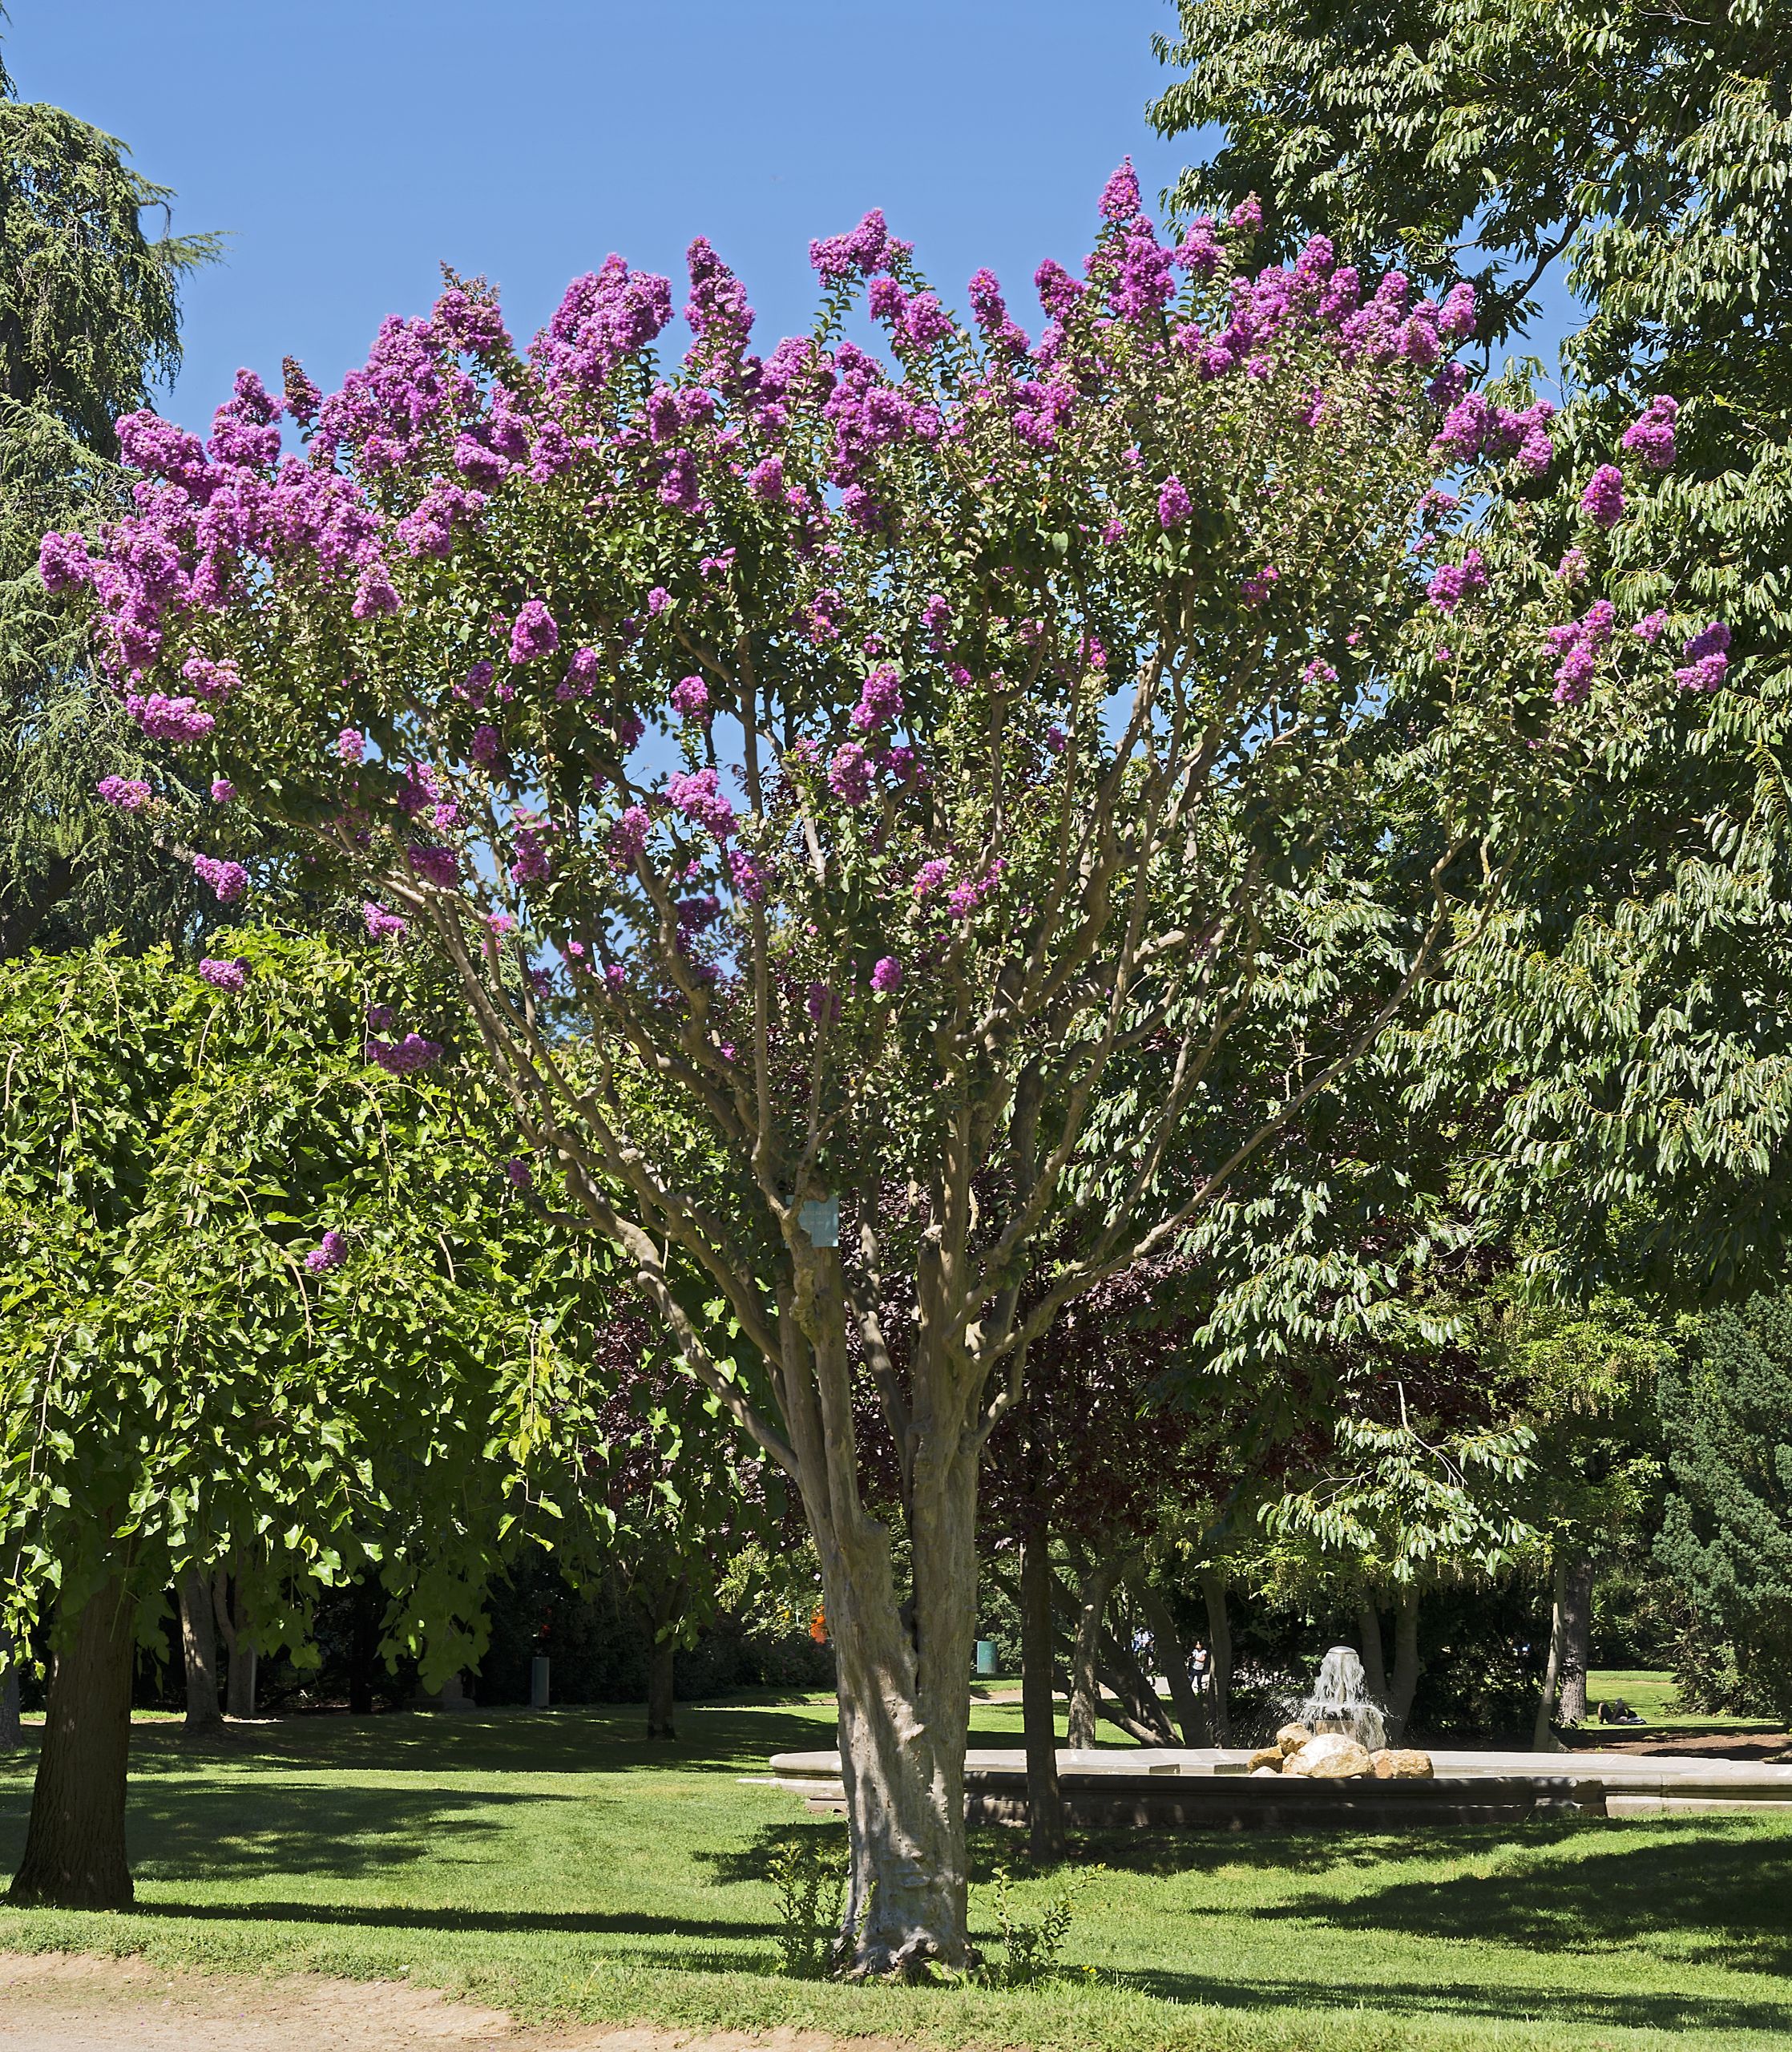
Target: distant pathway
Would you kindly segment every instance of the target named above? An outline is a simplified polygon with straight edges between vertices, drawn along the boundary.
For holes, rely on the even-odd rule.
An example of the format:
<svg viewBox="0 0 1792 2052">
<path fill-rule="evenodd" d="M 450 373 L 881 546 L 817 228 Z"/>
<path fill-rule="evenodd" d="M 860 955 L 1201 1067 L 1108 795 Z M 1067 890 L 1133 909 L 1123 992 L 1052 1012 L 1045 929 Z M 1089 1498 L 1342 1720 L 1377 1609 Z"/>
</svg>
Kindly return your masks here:
<svg viewBox="0 0 1792 2052">
<path fill-rule="evenodd" d="M 303 1975 L 265 1980 L 155 1969 L 137 1958 L 52 1953 L 0 1955 L 0 2046 L 6 2052 L 847 2052 L 848 2042 L 817 2032 L 781 2030 L 764 2035 L 732 2033 L 697 2036 L 647 2026 L 589 2026 L 569 2031 L 519 2030 L 505 2013 L 446 2000 L 434 1991 L 393 1982 L 365 1984 Z M 904 2052 L 894 2042 L 853 2039 L 850 2052 Z"/>
</svg>

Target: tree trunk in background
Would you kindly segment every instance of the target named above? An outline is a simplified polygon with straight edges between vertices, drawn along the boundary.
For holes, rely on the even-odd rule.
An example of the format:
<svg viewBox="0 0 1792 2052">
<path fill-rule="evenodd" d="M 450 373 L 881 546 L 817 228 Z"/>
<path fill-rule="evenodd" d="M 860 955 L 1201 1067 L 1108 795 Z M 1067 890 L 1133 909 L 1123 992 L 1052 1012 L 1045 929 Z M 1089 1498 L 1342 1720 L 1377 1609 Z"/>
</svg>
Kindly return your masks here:
<svg viewBox="0 0 1792 2052">
<path fill-rule="evenodd" d="M 1055 1723 L 1053 1696 L 1053 1580 L 1046 1533 L 1042 1526 L 1022 1545 L 1019 1579 L 1023 1651 L 1023 1705 L 1030 1854 L 1036 1865 L 1058 1864 L 1068 1852 L 1057 1768 Z"/>
<path fill-rule="evenodd" d="M 7 1897 L 14 1905 L 119 1910 L 131 1906 L 134 1893 L 126 1851 L 125 1816 L 135 1644 L 132 1611 L 121 1582 L 103 1585 L 73 1620 L 58 1614 L 59 1633 L 72 1628 L 66 1642 L 52 1651 L 46 1720 L 23 1856 Z"/>
<path fill-rule="evenodd" d="M 210 1590 L 203 1575 L 192 1569 L 180 1579 L 177 1594 L 185 1668 L 185 1727 L 188 1731 L 216 1727 L 221 1723 L 218 1690 L 217 1637 Z"/>
<path fill-rule="evenodd" d="M 1367 1690 L 1376 1702 L 1386 1708 L 1388 1703 L 1388 1689 L 1379 1613 L 1373 1600 L 1366 1595 L 1358 1598 L 1358 1624 L 1361 1655 Z"/>
<path fill-rule="evenodd" d="M 1559 1679 L 1559 1716 L 1563 1725 L 1577 1725 L 1586 1722 L 1588 1702 L 1587 1682 L 1592 1622 L 1592 1602 L 1594 1564 L 1589 1553 L 1576 1552 L 1568 1559 L 1562 1589 L 1562 1642 Z"/>
<path fill-rule="evenodd" d="M 1400 1743 L 1404 1737 L 1421 1669 L 1418 1643 L 1418 1626 L 1420 1601 L 1419 1590 L 1410 1585 L 1400 1588 L 1396 1599 L 1394 1663 L 1388 1697 L 1387 1735 L 1390 1743 Z"/>
<path fill-rule="evenodd" d="M 1184 1745 L 1190 1748 L 1204 1747 L 1211 1743 L 1207 1708 L 1189 1674 L 1188 1657 L 1166 1602 L 1157 1590 L 1145 1583 L 1138 1589 L 1140 1602 L 1169 1688 Z"/>
<path fill-rule="evenodd" d="M 353 1593 L 349 1673 L 350 1713 L 357 1716 L 371 1715 L 374 1708 L 374 1684 L 383 1612 L 382 1592 L 376 1575 L 369 1569 L 357 1579 Z"/>
<path fill-rule="evenodd" d="M 214 1613 L 228 1650 L 226 1697 L 226 1711 L 232 1718 L 252 1719 L 256 1713 L 256 1652 L 249 1629 L 240 1578 L 229 1577 L 220 1567 L 213 1583 Z"/>
<path fill-rule="evenodd" d="M 1227 1606 L 1225 1577 L 1219 1567 L 1211 1565 L 1201 1568 L 1200 1579 L 1208 1614 L 1213 1731 L 1216 1745 L 1228 1748 L 1232 1743 L 1229 1707 L 1229 1689 L 1232 1666 L 1232 1639 Z"/>
<path fill-rule="evenodd" d="M 1561 1750 L 1552 1731 L 1556 1690 L 1562 1664 L 1565 1586 L 1568 1564 L 1565 1557 L 1556 1559 L 1553 1568 L 1551 1626 L 1545 1669 L 1534 1727 L 1532 1749 L 1540 1752 Z"/>
<path fill-rule="evenodd" d="M 1093 1747 L 1100 1703 L 1099 1662 L 1105 1611 L 1119 1573 L 1118 1559 L 1101 1557 L 1084 1576 L 1079 1590 L 1076 1624 L 1071 1669 L 1067 1747 L 1084 1751 Z"/>
<path fill-rule="evenodd" d="M 20 1698 L 21 1670 L 15 1644 L 10 1634 L 0 1627 L 0 1751 L 15 1750 L 22 1745 Z"/>
<path fill-rule="evenodd" d="M 674 1664 L 676 1648 L 675 1641 L 670 1638 L 656 1639 L 650 1647 L 648 1673 L 647 1736 L 652 1740 L 670 1740 L 676 1738 Z"/>
</svg>

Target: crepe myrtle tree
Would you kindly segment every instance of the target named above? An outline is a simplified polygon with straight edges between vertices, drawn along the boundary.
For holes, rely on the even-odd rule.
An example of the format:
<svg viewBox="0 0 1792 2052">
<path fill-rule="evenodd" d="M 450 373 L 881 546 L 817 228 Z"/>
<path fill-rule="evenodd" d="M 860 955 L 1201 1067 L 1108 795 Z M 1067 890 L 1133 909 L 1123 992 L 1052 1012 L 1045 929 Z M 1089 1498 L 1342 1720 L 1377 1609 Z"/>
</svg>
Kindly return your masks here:
<svg viewBox="0 0 1792 2052">
<path fill-rule="evenodd" d="M 876 213 L 811 250 L 825 289 L 815 330 L 755 356 L 743 289 L 705 241 L 691 247 L 688 351 L 662 362 L 670 285 L 611 256 L 519 350 L 490 290 L 452 277 L 429 317 L 386 321 L 365 365 L 327 398 L 291 363 L 281 398 L 245 371 L 205 442 L 147 414 L 121 423 L 139 503 L 104 535 L 46 539 L 46 581 L 90 606 L 125 704 L 166 745 L 212 765 L 283 862 L 353 881 L 372 931 L 426 935 L 457 972 L 469 1023 L 565 1199 L 542 1214 L 623 1249 L 686 1367 L 790 1480 L 814 1537 L 834 1647 L 853 1860 L 842 1954 L 856 1972 L 916 1972 L 966 1956 L 962 1772 L 975 1618 L 977 1472 L 987 1437 L 1024 1392 L 1027 1350 L 1074 1295 L 1219 1218 L 1245 1233 L 1252 1166 L 1371 1050 L 1423 985 L 1463 910 L 1499 881 L 1487 833 L 1588 771 L 1607 728 L 1555 702 L 1567 593 L 1536 563 L 1461 555 L 1438 471 L 1467 463 L 1483 491 L 1552 460 L 1544 415 L 1473 396 L 1451 354 L 1474 325 L 1471 292 L 1415 301 L 1403 277 L 1361 280 L 1315 238 L 1289 267 L 1250 272 L 1255 206 L 1161 240 L 1125 167 L 1109 182 L 1084 277 L 1042 265 L 1043 335 L 1030 338 L 981 271 L 961 325 Z M 1675 697 L 1662 652 L 1623 627 L 1579 634 L 1590 680 L 1645 713 Z M 852 1395 L 866 1374 L 899 1456 L 906 1548 L 867 1505 Z M 913 1278 L 910 1374 L 899 1388 L 878 1311 L 895 1271 Z M 257 847 L 223 832 L 195 863 L 224 895 L 246 894 Z M 1472 400 L 1472 442 L 1433 442 Z"/>
</svg>

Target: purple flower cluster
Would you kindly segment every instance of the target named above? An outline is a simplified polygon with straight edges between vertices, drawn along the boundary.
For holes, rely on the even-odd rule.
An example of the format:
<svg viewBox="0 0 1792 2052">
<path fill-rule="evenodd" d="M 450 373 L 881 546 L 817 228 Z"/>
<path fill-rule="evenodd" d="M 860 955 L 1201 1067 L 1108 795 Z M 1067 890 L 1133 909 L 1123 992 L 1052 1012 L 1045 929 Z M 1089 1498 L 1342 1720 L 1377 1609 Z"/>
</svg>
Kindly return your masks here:
<svg viewBox="0 0 1792 2052">
<path fill-rule="evenodd" d="M 1553 452 L 1549 426 L 1556 410 L 1548 401 L 1538 401 L 1521 411 L 1495 407 L 1479 394 L 1469 393 L 1452 406 L 1432 445 L 1435 452 L 1467 464 L 1483 458 L 1498 460 L 1513 456 L 1528 474 L 1540 477 L 1548 471 Z"/>
<path fill-rule="evenodd" d="M 235 786 L 229 779 L 221 777 L 212 778 L 210 787 L 210 799 L 214 805 L 224 806 L 233 802 L 237 794 Z"/>
<path fill-rule="evenodd" d="M 870 795 L 874 765 L 864 746 L 856 742 L 847 742 L 836 750 L 828 765 L 827 781 L 829 790 L 846 805 L 855 806 L 866 802 Z"/>
<path fill-rule="evenodd" d="M 672 320 L 670 280 L 656 274 L 631 272 L 620 256 L 611 254 L 598 273 L 587 274 L 570 285 L 547 328 L 532 345 L 530 353 L 551 390 L 601 391 L 619 364 L 655 339 Z"/>
<path fill-rule="evenodd" d="M 1555 672 L 1555 701 L 1559 704 L 1581 703 L 1588 695 L 1600 656 L 1609 644 L 1615 621 L 1615 609 L 1608 600 L 1596 600 L 1581 619 L 1548 629 L 1545 640 L 1552 652 L 1560 659 Z"/>
<path fill-rule="evenodd" d="M 413 1073 L 432 1064 L 441 1058 L 442 1045 L 411 1031 L 401 1041 L 393 1042 L 371 1037 L 365 1042 L 365 1057 L 392 1074 L 400 1076 Z"/>
<path fill-rule="evenodd" d="M 701 677 L 693 675 L 684 678 L 672 689 L 669 703 L 684 721 L 694 722 L 702 721 L 709 713 L 711 701 L 708 687 Z"/>
<path fill-rule="evenodd" d="M 1675 423 L 1679 409 L 1677 399 L 1662 394 L 1652 398 L 1642 415 L 1627 429 L 1620 438 L 1620 446 L 1649 467 L 1660 471 L 1671 468 L 1675 460 Z"/>
<path fill-rule="evenodd" d="M 886 955 L 879 959 L 874 966 L 870 978 L 870 985 L 873 991 L 880 995 L 891 995 L 899 988 L 903 980 L 903 967 L 900 959 Z"/>
<path fill-rule="evenodd" d="M 668 780 L 664 792 L 668 801 L 676 811 L 708 832 L 718 843 L 725 843 L 733 838 L 737 825 L 737 816 L 728 800 L 720 794 L 718 773 L 712 766 L 692 773 L 676 772 Z"/>
<path fill-rule="evenodd" d="M 365 759 L 365 738 L 357 729 L 345 729 L 339 733 L 336 745 L 336 751 L 341 761 L 345 764 L 354 765 L 361 763 Z"/>
<path fill-rule="evenodd" d="M 202 979 L 218 989 L 229 992 L 240 992 L 246 987 L 248 964 L 243 960 L 204 958 L 198 965 L 198 973 Z"/>
<path fill-rule="evenodd" d="M 143 780 L 123 778 L 114 774 L 100 780 L 96 787 L 97 794 L 103 802 L 127 814 L 137 813 L 151 802 L 152 794 L 151 786 Z"/>
<path fill-rule="evenodd" d="M 974 318 L 986 343 L 992 350 L 1009 356 L 1025 355 L 1031 347 L 1027 336 L 1011 317 L 997 279 L 987 269 L 979 269 L 969 281 L 968 294 Z"/>
<path fill-rule="evenodd" d="M 368 900 L 363 903 L 362 911 L 365 927 L 369 939 L 383 941 L 402 939 L 408 931 L 408 923 L 404 918 L 376 902 Z"/>
<path fill-rule="evenodd" d="M 1604 530 L 1610 531 L 1623 519 L 1625 511 L 1622 473 L 1616 467 L 1604 463 L 1596 469 L 1580 498 L 1581 510 Z"/>
<path fill-rule="evenodd" d="M 188 697 L 171 697 L 158 693 L 145 695 L 133 693 L 125 695 L 124 709 L 149 738 L 180 745 L 194 743 L 208 737 L 216 728 L 216 717 Z"/>
<path fill-rule="evenodd" d="M 632 805 L 611 824 L 607 839 L 607 850 L 612 866 L 620 870 L 632 867 L 644 850 L 651 826 L 650 817 L 644 807 Z"/>
<path fill-rule="evenodd" d="M 200 855 L 193 859 L 194 875 L 212 888 L 220 902 L 233 903 L 244 897 L 248 883 L 247 870 L 235 862 Z"/>
<path fill-rule="evenodd" d="M 508 871 L 513 881 L 520 886 L 547 880 L 551 871 L 547 842 L 551 828 L 540 822 L 519 826 L 515 838 L 515 852 Z"/>
<path fill-rule="evenodd" d="M 1690 660 L 1688 666 L 1675 670 L 1675 681 L 1684 689 L 1710 692 L 1720 689 L 1725 680 L 1729 664 L 1728 651 L 1732 639 L 1729 627 L 1722 622 L 1713 622 L 1685 641 L 1683 652 Z"/>
<path fill-rule="evenodd" d="M 442 890 L 453 889 L 459 877 L 459 857 L 453 848 L 444 844 L 414 842 L 406 848 L 407 862 L 414 875 Z"/>
<path fill-rule="evenodd" d="M 455 522 L 469 527 L 476 526 L 487 503 L 484 492 L 445 481 L 431 490 L 411 512 L 398 522 L 395 531 L 409 553 L 414 556 L 430 555 L 445 559 L 454 552 Z"/>
<path fill-rule="evenodd" d="M 543 602 L 532 599 L 525 602 L 514 621 L 509 642 L 509 659 L 513 664 L 521 666 L 558 649 L 559 628 Z"/>
<path fill-rule="evenodd" d="M 1461 564 L 1442 564 L 1434 573 L 1427 588 L 1431 604 L 1447 615 L 1453 612 L 1465 597 L 1485 590 L 1488 584 L 1481 551 L 1471 547 L 1467 551 Z"/>
<path fill-rule="evenodd" d="M 317 1247 L 308 1253 L 305 1258 L 304 1266 L 307 1273 L 316 1274 L 329 1272 L 341 1266 L 346 1258 L 347 1244 L 345 1236 L 334 1228 L 323 1233 Z"/>
<path fill-rule="evenodd" d="M 1160 524 L 1166 531 L 1172 529 L 1189 517 L 1193 510 L 1192 502 L 1186 489 L 1178 477 L 1172 474 L 1164 479 L 1159 493 L 1157 511 Z"/>
<path fill-rule="evenodd" d="M 870 274 L 882 267 L 893 247 L 882 209 L 873 209 L 850 232 L 810 241 L 809 257 L 812 266 L 822 278 L 834 281 Z"/>
<path fill-rule="evenodd" d="M 890 665 L 879 665 L 870 672 L 862 685 L 859 702 L 850 714 L 851 724 L 862 733 L 870 733 L 893 725 L 905 713 L 905 703 L 898 673 Z"/>
<path fill-rule="evenodd" d="M 950 917 L 955 920 L 967 920 L 996 887 L 1006 864 L 1003 858 L 996 857 L 980 879 L 963 880 L 949 892 L 946 907 Z"/>
</svg>

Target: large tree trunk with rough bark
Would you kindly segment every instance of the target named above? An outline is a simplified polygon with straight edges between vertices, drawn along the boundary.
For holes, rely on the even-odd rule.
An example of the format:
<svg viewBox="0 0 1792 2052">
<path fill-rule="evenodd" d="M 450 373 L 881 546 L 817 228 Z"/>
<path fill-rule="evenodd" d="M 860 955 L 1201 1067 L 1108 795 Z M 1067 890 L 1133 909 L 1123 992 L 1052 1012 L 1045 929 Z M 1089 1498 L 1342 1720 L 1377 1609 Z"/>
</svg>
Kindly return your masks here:
<svg viewBox="0 0 1792 2052">
<path fill-rule="evenodd" d="M 1361 1655 L 1368 1693 L 1385 1709 L 1388 1704 L 1388 1687 L 1379 1611 L 1373 1598 L 1366 1594 L 1358 1598 L 1358 1614 Z"/>
<path fill-rule="evenodd" d="M 1233 1651 L 1225 1574 L 1218 1566 L 1211 1565 L 1201 1568 L 1199 1577 L 1208 1614 L 1210 1656 L 1209 1684 L 1214 1743 L 1223 1748 L 1232 1745 L 1229 1699 Z"/>
<path fill-rule="evenodd" d="M 685 1605 L 686 1587 L 683 1576 L 658 1585 L 645 1605 L 650 1634 L 648 1678 L 647 1735 L 651 1741 L 675 1739 L 675 1667 L 678 1622 Z"/>
<path fill-rule="evenodd" d="M 1584 1723 L 1587 1715 L 1587 1689 L 1592 1620 L 1592 1601 L 1594 1564 L 1590 1555 L 1581 1551 L 1568 1557 L 1562 1586 L 1561 1651 L 1559 1681 L 1559 1717 L 1564 1726 Z"/>
<path fill-rule="evenodd" d="M 349 1670 L 350 1715 L 367 1715 L 373 1712 L 376 1668 L 384 1610 L 383 1594 L 376 1575 L 370 1569 L 358 1578 L 353 1591 Z"/>
<path fill-rule="evenodd" d="M 22 1743 L 21 1712 L 21 1663 L 11 1634 L 0 1627 L 0 1751 L 17 1750 Z"/>
<path fill-rule="evenodd" d="M 228 1666 L 225 1690 L 227 1712 L 233 1719 L 252 1719 L 256 1714 L 257 1654 L 247 1614 L 246 1600 L 240 1577 L 229 1577 L 220 1568 L 213 1584 L 214 1614 L 228 1648 Z"/>
<path fill-rule="evenodd" d="M 1030 1852 L 1036 1864 L 1055 1864 L 1065 1859 L 1067 1851 L 1063 1807 L 1057 1769 L 1055 1720 L 1052 1686 L 1054 1660 L 1053 1585 L 1047 1532 L 1042 1525 L 1023 1541 L 1019 1580 L 1023 1646 L 1023 1707 Z"/>
<path fill-rule="evenodd" d="M 1387 1701 L 1386 1730 L 1390 1743 L 1398 1743 L 1404 1737 L 1421 1670 L 1418 1639 L 1420 1595 L 1416 1587 L 1408 1585 L 1399 1589 L 1395 1607 L 1395 1658 Z"/>
<path fill-rule="evenodd" d="M 59 1614 L 57 1638 L 51 1655 L 46 1721 L 22 1859 L 7 1897 L 15 1905 L 116 1910 L 130 1907 L 134 1894 L 126 1850 L 125 1819 L 135 1640 L 133 1610 L 121 1581 L 103 1585 L 73 1618 Z"/>
<path fill-rule="evenodd" d="M 1168 1606 L 1159 1591 L 1141 1581 L 1137 1591 L 1160 1666 L 1168 1682 L 1184 1745 L 1193 1749 L 1211 1744 L 1205 1706 L 1189 1674 L 1188 1658 Z"/>
<path fill-rule="evenodd" d="M 188 1731 L 208 1729 L 220 1725 L 217 1663 L 217 1635 L 210 1589 L 203 1574 L 190 1569 L 178 1583 L 177 1595 L 185 1669 L 185 1727 Z"/>
<path fill-rule="evenodd" d="M 1084 1574 L 1079 1586 L 1076 1627 L 1072 1658 L 1066 1745 L 1073 1749 L 1085 1750 L 1095 1746 L 1096 1722 L 1100 1711 L 1099 1670 L 1106 1610 L 1122 1564 L 1118 1555 L 1098 1558 Z"/>
</svg>

